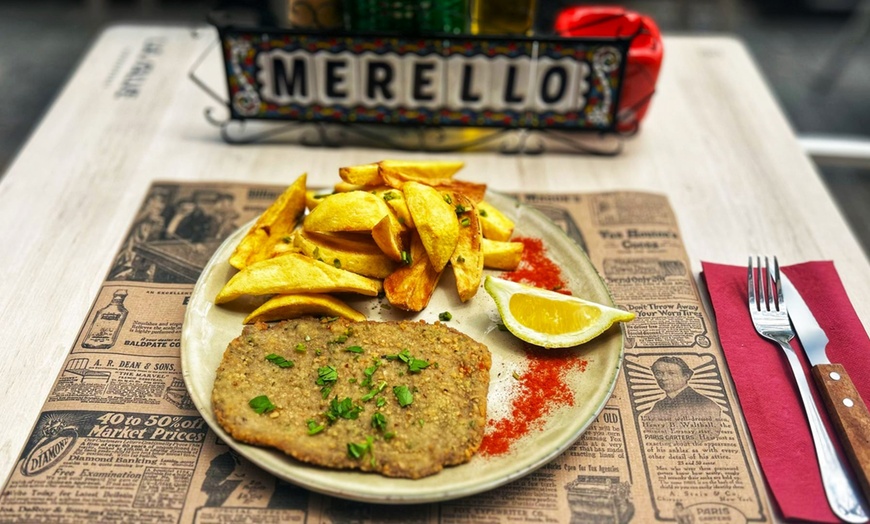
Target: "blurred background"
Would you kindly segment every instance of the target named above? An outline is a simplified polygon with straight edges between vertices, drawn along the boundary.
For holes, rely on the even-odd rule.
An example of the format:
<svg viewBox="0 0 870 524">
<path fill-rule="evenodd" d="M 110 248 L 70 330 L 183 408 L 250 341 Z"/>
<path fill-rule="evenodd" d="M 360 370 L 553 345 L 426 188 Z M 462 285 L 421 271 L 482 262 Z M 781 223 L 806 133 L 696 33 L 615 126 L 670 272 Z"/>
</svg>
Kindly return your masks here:
<svg viewBox="0 0 870 524">
<path fill-rule="evenodd" d="M 651 16 L 665 34 L 733 34 L 744 41 L 798 135 L 806 139 L 819 135 L 870 140 L 870 0 L 639 0 L 618 3 L 602 1 L 595 4 L 621 5 Z M 206 14 L 217 2 L 200 0 L 1 0 L 0 11 L 0 174 L 5 172 L 77 64 L 102 29 L 112 23 L 169 23 L 193 26 L 205 23 Z M 819 171 L 865 249 L 870 254 L 870 159 L 862 162 L 819 159 Z M 556 13 L 564 7 L 583 3 L 560 0 L 538 0 L 535 28 L 544 33 L 551 27 Z"/>
</svg>

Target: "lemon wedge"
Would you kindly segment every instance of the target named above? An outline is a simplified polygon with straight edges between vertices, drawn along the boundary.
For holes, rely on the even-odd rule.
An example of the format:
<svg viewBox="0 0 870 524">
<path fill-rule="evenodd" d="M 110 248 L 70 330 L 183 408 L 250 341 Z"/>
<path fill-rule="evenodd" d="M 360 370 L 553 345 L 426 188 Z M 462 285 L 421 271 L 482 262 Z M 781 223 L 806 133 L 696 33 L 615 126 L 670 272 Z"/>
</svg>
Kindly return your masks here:
<svg viewBox="0 0 870 524">
<path fill-rule="evenodd" d="M 299 293 L 301 294 L 275 295 L 246 317 L 243 323 L 251 324 L 259 320 L 265 322 L 290 319 L 306 315 L 331 316 L 339 316 L 354 321 L 365 321 L 366 317 L 342 301 L 329 295 L 323 294 Z"/>
<path fill-rule="evenodd" d="M 559 348 L 575 346 L 591 340 L 604 332 L 616 322 L 630 321 L 636 317 L 634 313 L 614 308 L 556 292 L 533 287 L 492 276 L 487 276 L 483 287 L 494 299 L 503 323 L 512 334 L 529 343 L 547 348 Z"/>
</svg>

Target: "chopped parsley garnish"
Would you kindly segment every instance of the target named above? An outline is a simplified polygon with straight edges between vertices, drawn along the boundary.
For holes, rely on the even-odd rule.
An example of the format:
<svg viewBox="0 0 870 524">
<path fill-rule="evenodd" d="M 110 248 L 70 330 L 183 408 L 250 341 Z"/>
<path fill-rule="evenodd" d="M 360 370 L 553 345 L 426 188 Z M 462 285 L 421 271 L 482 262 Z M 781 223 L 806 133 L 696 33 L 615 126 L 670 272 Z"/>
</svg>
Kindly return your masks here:
<svg viewBox="0 0 870 524">
<path fill-rule="evenodd" d="M 281 239 L 283 243 L 288 244 L 292 241 L 292 237 L 288 236 L 283 236 L 282 239 Z"/>
<path fill-rule="evenodd" d="M 446 322 L 446 321 L 450 321 L 452 319 L 452 315 L 449 311 L 445 311 L 441 313 L 438 315 L 439 320 Z"/>
<path fill-rule="evenodd" d="M 487 217 L 488 216 L 487 212 L 483 209 L 479 209 L 479 215 L 483 217 Z"/>
<path fill-rule="evenodd" d="M 305 352 L 306 350 L 306 346 L 302 343 L 298 343 L 295 348 L 295 351 L 300 352 Z"/>
<path fill-rule="evenodd" d="M 385 357 L 389 360 L 400 360 L 408 365 L 409 371 L 412 373 L 418 373 L 423 369 L 429 366 L 428 362 L 424 360 L 415 358 L 410 354 L 409 350 L 406 348 L 396 355 L 389 355 Z"/>
<path fill-rule="evenodd" d="M 363 353 L 363 348 L 360 346 L 355 345 L 353 346 L 349 346 L 345 348 L 345 351 L 355 353 Z"/>
<path fill-rule="evenodd" d="M 282 368 L 289 368 L 295 366 L 294 361 L 288 360 L 281 356 L 276 354 L 270 354 L 265 357 L 265 359 Z"/>
<path fill-rule="evenodd" d="M 457 255 L 456 262 L 459 263 L 461 263 L 460 264 L 465 262 L 465 258 L 463 256 L 459 255 L 458 257 Z"/>
<path fill-rule="evenodd" d="M 338 379 L 337 369 L 333 366 L 328 365 L 318 368 L 318 377 L 315 382 L 317 385 L 321 386 L 321 392 L 324 399 L 328 396 L 332 388 L 332 386 Z"/>
<path fill-rule="evenodd" d="M 372 399 L 378 394 L 385 389 L 386 385 L 386 381 L 382 381 L 377 387 L 373 387 L 368 393 L 361 398 L 362 401 L 366 402 Z"/>
<path fill-rule="evenodd" d="M 460 225 L 463 227 L 469 227 L 470 225 L 470 218 L 466 217 L 463 217 L 460 221 Z"/>
<path fill-rule="evenodd" d="M 404 264 L 409 265 L 412 263 L 411 254 L 407 251 L 403 250 L 402 252 L 401 250 L 401 260 Z"/>
<path fill-rule="evenodd" d="M 370 386 L 372 383 L 372 377 L 375 372 L 380 365 L 380 360 L 375 360 L 373 365 L 365 368 L 364 373 L 365 377 L 361 384 L 363 386 Z"/>
<path fill-rule="evenodd" d="M 376 402 L 377 407 L 383 407 L 386 403 L 386 399 L 383 397 L 379 397 Z"/>
<path fill-rule="evenodd" d="M 341 263 L 340 259 L 336 258 L 333 261 L 333 265 L 337 268 L 341 268 Z"/>
<path fill-rule="evenodd" d="M 353 420 L 358 419 L 359 413 L 363 410 L 363 406 L 355 405 L 350 397 L 346 397 L 339 402 L 338 397 L 334 397 L 326 413 L 326 416 L 330 422 L 335 422 L 340 418 L 344 419 Z"/>
<path fill-rule="evenodd" d="M 391 191 L 390 191 L 383 193 L 383 199 L 388 202 L 389 201 L 394 199 L 399 198 L 396 194 Z"/>
<path fill-rule="evenodd" d="M 377 412 L 372 415 L 371 422 L 371 426 L 376 429 L 383 431 L 386 427 L 387 423 L 386 417 L 380 412 Z"/>
<path fill-rule="evenodd" d="M 268 413 L 277 408 L 269 399 L 266 395 L 261 395 L 251 399 L 249 402 L 249 406 L 258 414 Z"/>
<path fill-rule="evenodd" d="M 370 453 L 372 449 L 373 438 L 369 436 L 364 443 L 360 444 L 354 443 L 352 442 L 347 444 L 348 455 L 352 458 L 358 459 L 365 455 L 366 453 Z"/>
<path fill-rule="evenodd" d="M 448 204 L 452 204 L 452 199 L 449 194 L 444 194 L 443 197 L 446 203 L 447 202 Z"/>
<path fill-rule="evenodd" d="M 322 386 L 330 382 L 335 382 L 338 377 L 336 367 L 329 365 L 318 368 L 318 377 L 315 384 Z"/>
<path fill-rule="evenodd" d="M 321 199 L 331 195 L 333 193 L 326 193 L 322 194 L 318 194 L 314 195 L 314 198 L 317 199 Z"/>
<path fill-rule="evenodd" d="M 462 204 L 458 204 L 455 208 L 455 211 L 457 215 L 459 215 L 466 212 L 467 210 Z"/>
<path fill-rule="evenodd" d="M 308 433 L 310 435 L 314 435 L 322 431 L 326 426 L 318 424 L 314 419 L 310 419 L 307 421 Z"/>
<path fill-rule="evenodd" d="M 413 402 L 413 396 L 411 392 L 407 386 L 402 385 L 393 387 L 393 391 L 401 407 L 406 407 Z"/>
</svg>

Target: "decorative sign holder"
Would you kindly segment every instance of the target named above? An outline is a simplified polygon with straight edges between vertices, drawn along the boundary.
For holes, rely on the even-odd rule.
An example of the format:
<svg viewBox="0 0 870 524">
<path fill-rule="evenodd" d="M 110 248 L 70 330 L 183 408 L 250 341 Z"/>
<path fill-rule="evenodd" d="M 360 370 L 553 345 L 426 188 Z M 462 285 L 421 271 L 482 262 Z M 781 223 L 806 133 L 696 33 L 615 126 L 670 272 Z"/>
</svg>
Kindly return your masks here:
<svg viewBox="0 0 870 524">
<path fill-rule="evenodd" d="M 418 36 L 304 31 L 276 28 L 242 27 L 212 21 L 218 29 L 229 100 L 223 100 L 191 71 L 190 78 L 228 110 L 229 119 L 217 120 L 209 108 L 205 117 L 221 129 L 222 138 L 229 143 L 245 143 L 288 134 L 304 145 L 336 147 L 354 143 L 404 150 L 447 151 L 496 147 L 505 153 L 539 153 L 549 149 L 612 155 L 620 152 L 622 141 L 616 130 L 617 114 L 630 38 L 545 38 L 454 35 Z"/>
</svg>

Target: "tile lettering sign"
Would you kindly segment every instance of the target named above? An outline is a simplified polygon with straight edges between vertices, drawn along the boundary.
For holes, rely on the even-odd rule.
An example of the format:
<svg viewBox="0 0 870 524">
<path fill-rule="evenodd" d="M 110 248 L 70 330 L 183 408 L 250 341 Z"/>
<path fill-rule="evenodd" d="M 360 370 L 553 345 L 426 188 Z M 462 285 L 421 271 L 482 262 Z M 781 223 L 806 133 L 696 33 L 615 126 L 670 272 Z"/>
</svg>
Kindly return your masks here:
<svg viewBox="0 0 870 524">
<path fill-rule="evenodd" d="M 501 38 L 466 36 L 423 37 L 303 33 L 280 29 L 262 31 L 219 27 L 228 86 L 231 119 L 289 120 L 307 122 L 455 126 L 614 131 L 629 39 Z"/>
</svg>

